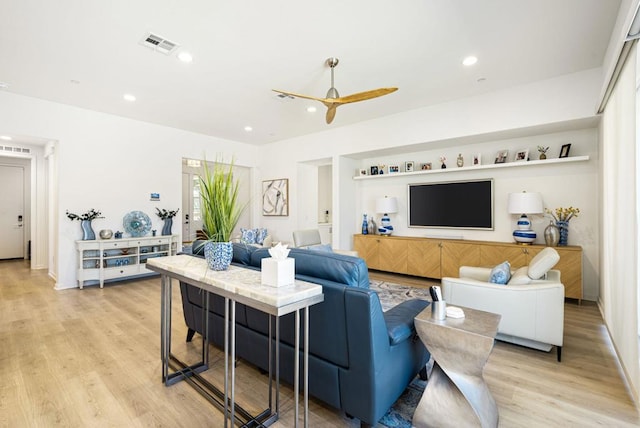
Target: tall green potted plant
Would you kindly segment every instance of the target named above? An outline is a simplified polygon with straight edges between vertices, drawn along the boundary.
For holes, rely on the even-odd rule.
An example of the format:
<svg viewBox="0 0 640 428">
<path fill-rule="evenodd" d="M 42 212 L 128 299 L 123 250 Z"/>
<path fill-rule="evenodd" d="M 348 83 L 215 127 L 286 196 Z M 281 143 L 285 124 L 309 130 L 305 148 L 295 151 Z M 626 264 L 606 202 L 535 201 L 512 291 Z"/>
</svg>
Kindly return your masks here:
<svg viewBox="0 0 640 428">
<path fill-rule="evenodd" d="M 226 167 L 217 160 L 211 169 L 205 161 L 200 179 L 200 190 L 203 231 L 206 237 L 206 242 L 204 246 L 205 257 L 211 270 L 227 270 L 233 257 L 233 247 L 231 241 L 231 235 L 237 224 L 246 204 L 241 205 L 238 200 L 239 183 L 233 179 L 233 161 Z"/>
</svg>

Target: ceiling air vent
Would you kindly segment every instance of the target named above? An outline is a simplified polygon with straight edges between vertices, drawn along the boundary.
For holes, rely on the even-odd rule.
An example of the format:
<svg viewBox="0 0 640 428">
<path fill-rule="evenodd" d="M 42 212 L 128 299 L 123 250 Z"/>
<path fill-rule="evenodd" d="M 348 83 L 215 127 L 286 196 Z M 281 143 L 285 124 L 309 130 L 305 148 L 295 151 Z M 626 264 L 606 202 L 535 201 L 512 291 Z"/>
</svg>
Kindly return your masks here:
<svg viewBox="0 0 640 428">
<path fill-rule="evenodd" d="M 170 41 L 162 37 L 152 33 L 147 33 L 139 43 L 144 46 L 166 55 L 169 55 L 175 51 L 179 46 L 178 44 Z"/>
</svg>

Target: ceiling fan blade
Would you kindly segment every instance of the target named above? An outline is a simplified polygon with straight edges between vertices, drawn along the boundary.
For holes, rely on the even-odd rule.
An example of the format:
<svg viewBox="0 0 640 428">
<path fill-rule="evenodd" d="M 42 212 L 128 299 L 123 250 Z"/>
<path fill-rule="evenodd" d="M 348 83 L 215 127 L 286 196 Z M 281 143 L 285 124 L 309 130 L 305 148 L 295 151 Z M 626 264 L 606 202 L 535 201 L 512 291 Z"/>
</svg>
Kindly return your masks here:
<svg viewBox="0 0 640 428">
<path fill-rule="evenodd" d="M 335 103 L 331 103 L 333 104 L 324 104 L 328 107 L 326 115 L 326 122 L 327 124 L 331 124 L 336 114 L 336 110 L 339 104 Z"/>
<path fill-rule="evenodd" d="M 379 88 L 377 89 L 371 90 L 340 97 L 331 101 L 336 103 L 343 104 L 357 102 L 371 99 L 389 94 L 398 90 L 398 88 Z"/>
<path fill-rule="evenodd" d="M 296 98 L 300 98 L 313 100 L 323 102 L 323 104 L 326 100 L 325 98 L 321 98 L 305 95 L 289 92 L 278 90 L 272 89 L 272 91 L 286 95 L 292 96 Z"/>
</svg>

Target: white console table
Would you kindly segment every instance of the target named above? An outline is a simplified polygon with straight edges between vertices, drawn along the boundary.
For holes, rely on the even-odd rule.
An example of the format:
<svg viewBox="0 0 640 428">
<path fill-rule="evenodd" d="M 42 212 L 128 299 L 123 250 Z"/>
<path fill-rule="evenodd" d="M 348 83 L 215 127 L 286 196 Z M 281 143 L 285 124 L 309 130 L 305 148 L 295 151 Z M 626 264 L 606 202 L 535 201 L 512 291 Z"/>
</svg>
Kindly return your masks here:
<svg viewBox="0 0 640 428">
<path fill-rule="evenodd" d="M 76 245 L 78 264 L 77 276 L 79 288 L 82 289 L 86 281 L 98 281 L 101 289 L 103 287 L 105 280 L 127 279 L 139 275 L 152 274 L 146 267 L 146 262 L 154 258 L 175 255 L 177 250 L 178 235 L 167 235 L 163 236 L 150 236 L 115 239 L 77 240 Z"/>
<path fill-rule="evenodd" d="M 208 268 L 206 260 L 188 255 L 180 255 L 149 260 L 146 267 L 161 274 L 161 343 L 162 379 L 166 386 L 185 380 L 209 401 L 224 411 L 225 427 L 229 421 L 233 427 L 237 418 L 242 425 L 257 421 L 262 426 L 267 426 L 279 419 L 279 317 L 295 311 L 295 337 L 294 384 L 299 385 L 300 310 L 304 308 L 304 350 L 303 354 L 304 408 L 304 426 L 308 428 L 308 352 L 309 306 L 323 301 L 322 286 L 297 280 L 294 285 L 279 288 L 261 285 L 261 275 L 259 271 L 232 266 L 226 271 L 214 271 Z M 235 364 L 229 362 L 235 361 L 235 306 L 237 302 L 269 314 L 269 344 L 272 344 L 271 321 L 275 316 L 275 355 L 269 348 L 269 407 L 258 415 L 254 417 L 235 403 Z M 203 335 L 202 361 L 189 365 L 184 363 L 171 354 L 171 333 L 172 279 L 186 282 L 203 290 L 203 323 L 205 331 Z M 224 392 L 218 389 L 198 374 L 208 369 L 209 329 L 209 293 L 225 297 L 225 337 L 224 341 L 225 367 Z M 272 368 L 275 358 L 275 411 L 272 405 Z M 298 413 L 299 403 L 297 389 L 294 385 L 295 408 L 295 426 L 298 427 Z"/>
</svg>

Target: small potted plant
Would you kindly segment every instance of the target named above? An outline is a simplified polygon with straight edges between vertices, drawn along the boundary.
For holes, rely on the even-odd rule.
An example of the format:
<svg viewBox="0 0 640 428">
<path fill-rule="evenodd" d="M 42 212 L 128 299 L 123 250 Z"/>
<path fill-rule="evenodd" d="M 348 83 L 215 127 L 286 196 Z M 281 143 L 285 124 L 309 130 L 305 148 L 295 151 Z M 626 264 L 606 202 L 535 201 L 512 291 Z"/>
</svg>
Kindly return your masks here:
<svg viewBox="0 0 640 428">
<path fill-rule="evenodd" d="M 227 270 L 232 260 L 233 250 L 232 243 L 230 242 L 232 234 L 246 205 L 241 205 L 238 200 L 239 183 L 233 179 L 233 160 L 227 169 L 221 162 L 215 162 L 211 170 L 205 161 L 200 179 L 201 213 L 202 211 L 203 232 L 207 241 L 204 245 L 205 254 L 209 267 L 214 270 Z"/>
<path fill-rule="evenodd" d="M 156 215 L 165 222 L 164 223 L 161 234 L 164 235 L 172 235 L 172 225 L 173 219 L 177 214 L 180 209 L 172 210 L 160 209 L 156 207 Z"/>
<path fill-rule="evenodd" d="M 546 147 L 539 145 L 537 147 L 538 152 L 540 153 L 539 158 L 541 160 L 545 160 L 546 158 L 546 153 L 549 149 L 549 146 Z"/>
<path fill-rule="evenodd" d="M 100 211 L 92 208 L 88 211 L 80 215 L 75 214 L 71 213 L 67 210 L 65 215 L 71 220 L 79 220 L 81 223 L 81 227 L 83 234 L 82 240 L 95 240 L 95 233 L 92 228 L 91 221 L 98 218 L 103 218 Z"/>
</svg>

